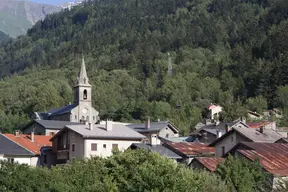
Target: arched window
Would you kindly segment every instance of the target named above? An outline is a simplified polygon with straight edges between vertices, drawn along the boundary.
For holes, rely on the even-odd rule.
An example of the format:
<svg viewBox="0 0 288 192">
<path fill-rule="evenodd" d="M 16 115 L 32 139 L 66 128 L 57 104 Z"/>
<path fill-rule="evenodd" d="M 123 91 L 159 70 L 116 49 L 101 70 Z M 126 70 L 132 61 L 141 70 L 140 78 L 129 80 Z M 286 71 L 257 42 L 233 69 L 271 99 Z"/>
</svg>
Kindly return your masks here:
<svg viewBox="0 0 288 192">
<path fill-rule="evenodd" d="M 89 116 L 86 116 L 86 120 L 88 123 L 89 119 Z"/>
<path fill-rule="evenodd" d="M 95 120 L 95 116 L 93 116 L 93 120 Z"/>
<path fill-rule="evenodd" d="M 83 93 L 83 99 L 86 100 L 87 98 L 87 90 L 85 89 Z"/>
<path fill-rule="evenodd" d="M 86 117 L 82 116 L 81 120 L 85 120 L 85 118 Z"/>
</svg>

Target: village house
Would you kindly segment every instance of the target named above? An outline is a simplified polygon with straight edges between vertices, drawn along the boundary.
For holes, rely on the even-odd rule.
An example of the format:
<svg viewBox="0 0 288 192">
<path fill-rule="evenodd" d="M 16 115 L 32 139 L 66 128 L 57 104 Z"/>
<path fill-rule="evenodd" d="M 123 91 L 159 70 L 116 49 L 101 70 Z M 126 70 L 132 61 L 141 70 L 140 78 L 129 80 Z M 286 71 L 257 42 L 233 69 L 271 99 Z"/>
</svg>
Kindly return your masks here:
<svg viewBox="0 0 288 192">
<path fill-rule="evenodd" d="M 278 140 L 282 137 L 280 134 L 273 130 L 265 130 L 262 128 L 259 130 L 249 128 L 235 127 L 231 128 L 233 129 L 228 129 L 226 133 L 222 136 L 210 144 L 209 146 L 214 147 L 215 147 L 215 154 L 217 157 L 221 157 L 224 155 L 235 146 L 240 142 L 260 142 L 273 143 Z"/>
<path fill-rule="evenodd" d="M 55 158 L 52 152 L 52 143 L 48 140 L 50 140 L 51 136 L 34 135 L 33 132 L 29 135 L 25 134 L 20 134 L 19 131 L 15 131 L 15 134 L 0 134 L 0 160 L 6 160 L 9 162 L 13 163 L 26 164 L 30 166 L 45 166 L 49 167 L 55 164 Z"/>
<path fill-rule="evenodd" d="M 108 156 L 112 155 L 112 151 L 116 149 L 122 151 L 130 147 L 132 143 L 138 143 L 142 142 L 147 138 L 145 136 L 124 125 L 120 124 L 115 124 L 111 121 L 107 120 L 105 125 L 101 124 L 93 124 L 71 125 L 67 125 L 51 138 L 53 148 L 53 152 L 57 153 L 57 164 L 61 164 L 66 163 L 73 159 L 78 159 L 89 158 L 92 156 L 108 157 Z"/>
<path fill-rule="evenodd" d="M 200 129 L 196 130 L 190 134 L 190 136 L 202 143 L 209 144 L 213 142 L 217 139 L 219 138 L 227 132 L 227 130 L 232 128 L 237 127 L 249 128 L 249 126 L 242 120 L 236 120 L 236 121 L 224 123 L 215 124 L 208 124 L 201 127 Z"/>
<path fill-rule="evenodd" d="M 263 169 L 269 173 L 271 185 L 275 188 L 280 179 L 288 179 L 288 144 L 286 143 L 265 143 L 245 142 L 241 142 L 238 144 L 229 151 L 229 154 L 239 157 L 243 157 L 248 160 L 252 161 L 259 160 L 260 164 L 263 168 Z"/>
<path fill-rule="evenodd" d="M 181 142 L 177 143 L 173 142 L 167 142 L 162 145 L 166 147 L 177 154 L 182 158 L 181 162 L 186 164 L 189 165 L 194 158 L 197 157 L 205 157 L 210 156 L 210 157 L 215 155 L 214 148 L 200 143 L 188 142 Z"/>
<path fill-rule="evenodd" d="M 146 122 L 147 123 L 135 124 L 128 124 L 127 126 L 148 138 L 148 142 L 151 142 L 151 136 L 156 134 L 157 136 L 156 144 L 161 144 L 161 142 L 160 137 L 165 138 L 179 137 L 179 131 L 176 127 L 175 125 L 168 121 L 164 121 L 150 122 L 150 118 L 148 118 Z"/>
<path fill-rule="evenodd" d="M 263 115 L 259 114 L 259 113 L 248 110 L 247 113 L 248 119 L 252 121 L 257 120 L 262 120 L 263 119 Z"/>
<path fill-rule="evenodd" d="M 197 157 L 193 159 L 189 165 L 190 169 L 191 168 L 202 170 L 205 170 L 210 172 L 214 172 L 218 165 L 224 161 L 226 159 L 219 157 Z"/>
</svg>

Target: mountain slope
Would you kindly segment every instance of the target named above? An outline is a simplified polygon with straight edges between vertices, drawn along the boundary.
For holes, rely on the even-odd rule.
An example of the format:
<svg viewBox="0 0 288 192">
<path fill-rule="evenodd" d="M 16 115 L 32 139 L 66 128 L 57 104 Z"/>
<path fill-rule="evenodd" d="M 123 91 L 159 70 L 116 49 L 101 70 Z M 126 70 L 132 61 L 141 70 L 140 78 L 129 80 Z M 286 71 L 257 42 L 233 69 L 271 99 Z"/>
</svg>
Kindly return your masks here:
<svg viewBox="0 0 288 192">
<path fill-rule="evenodd" d="M 51 15 L 35 24 L 26 35 L 5 43 L 0 49 L 0 75 L 3 79 L 0 84 L 0 111 L 7 120 L 2 126 L 11 128 L 16 116 L 21 119 L 32 111 L 49 109 L 72 101 L 72 90 L 83 52 L 85 56 L 90 79 L 93 86 L 93 104 L 103 118 L 108 117 L 118 120 L 126 121 L 143 120 L 149 115 L 154 119 L 170 119 L 186 134 L 201 118 L 201 109 L 212 102 L 219 103 L 225 107 L 224 120 L 232 120 L 244 114 L 246 109 L 261 111 L 268 107 L 286 108 L 286 97 L 277 98 L 286 94 L 288 79 L 288 27 L 287 14 L 288 4 L 286 0 L 269 1 L 263 0 L 214 0 L 156 0 L 152 1 L 142 0 L 121 1 L 115 0 L 89 1 L 80 6 Z M 168 72 L 168 66 L 172 65 L 172 72 Z"/>
<path fill-rule="evenodd" d="M 9 36 L 3 32 L 1 30 L 0 33 L 0 43 L 4 41 L 9 39 Z"/>
<path fill-rule="evenodd" d="M 51 5 L 37 4 L 37 3 L 21 1 L 13 0 L 0 0 L 0 31 L 10 35 L 11 37 L 15 37 L 22 34 L 25 34 L 28 28 L 32 27 L 36 22 L 44 18 L 46 13 L 47 14 L 53 13 L 61 10 L 59 9 L 61 8 Z"/>
</svg>

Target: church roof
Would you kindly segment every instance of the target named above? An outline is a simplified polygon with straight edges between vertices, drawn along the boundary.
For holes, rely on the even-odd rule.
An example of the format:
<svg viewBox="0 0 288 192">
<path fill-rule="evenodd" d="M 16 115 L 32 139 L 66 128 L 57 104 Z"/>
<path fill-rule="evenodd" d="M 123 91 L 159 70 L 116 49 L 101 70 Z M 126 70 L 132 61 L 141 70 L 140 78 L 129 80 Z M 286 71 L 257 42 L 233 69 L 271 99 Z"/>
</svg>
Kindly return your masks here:
<svg viewBox="0 0 288 192">
<path fill-rule="evenodd" d="M 73 109 L 79 105 L 77 104 L 70 104 L 72 105 L 68 105 L 60 108 L 49 110 L 47 113 L 49 114 L 49 118 L 50 117 L 54 116 L 68 113 Z"/>
<path fill-rule="evenodd" d="M 89 80 L 87 75 L 85 63 L 84 57 L 83 55 L 82 61 L 81 68 L 77 78 L 78 82 L 78 85 L 77 86 L 81 85 L 92 86 L 89 84 Z"/>
</svg>

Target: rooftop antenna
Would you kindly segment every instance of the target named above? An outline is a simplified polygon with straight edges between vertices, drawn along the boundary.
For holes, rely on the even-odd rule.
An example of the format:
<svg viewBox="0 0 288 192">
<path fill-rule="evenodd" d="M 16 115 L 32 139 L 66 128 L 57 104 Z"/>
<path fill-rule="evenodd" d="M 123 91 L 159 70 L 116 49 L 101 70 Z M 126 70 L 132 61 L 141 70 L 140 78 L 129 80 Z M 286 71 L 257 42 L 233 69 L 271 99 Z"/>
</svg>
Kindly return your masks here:
<svg viewBox="0 0 288 192">
<path fill-rule="evenodd" d="M 170 53 L 168 53 L 168 74 L 171 75 L 172 75 L 172 64 L 171 60 Z"/>
</svg>

